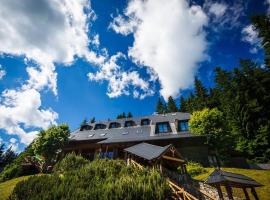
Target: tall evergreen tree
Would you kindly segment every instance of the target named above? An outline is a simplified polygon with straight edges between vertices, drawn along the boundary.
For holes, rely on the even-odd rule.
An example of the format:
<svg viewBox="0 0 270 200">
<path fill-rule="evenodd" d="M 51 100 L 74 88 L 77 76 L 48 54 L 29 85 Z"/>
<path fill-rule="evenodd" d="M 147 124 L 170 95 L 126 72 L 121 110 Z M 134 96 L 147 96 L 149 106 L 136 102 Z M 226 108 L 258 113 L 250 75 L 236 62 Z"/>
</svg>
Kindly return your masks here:
<svg viewBox="0 0 270 200">
<path fill-rule="evenodd" d="M 179 111 L 182 112 L 187 112 L 187 104 L 186 106 L 187 103 L 183 96 L 181 96 L 180 99 L 180 107 Z"/>
<path fill-rule="evenodd" d="M 87 119 L 85 117 L 84 120 L 81 122 L 80 126 L 83 126 L 88 124 L 87 121 Z"/>
<path fill-rule="evenodd" d="M 159 114 L 166 113 L 167 112 L 167 108 L 166 104 L 162 102 L 161 98 L 159 98 L 156 106 L 156 112 Z"/>
<path fill-rule="evenodd" d="M 133 116 L 131 112 L 129 112 L 128 111 L 127 118 L 132 118 Z"/>
<path fill-rule="evenodd" d="M 201 81 L 196 77 L 195 78 L 195 82 L 194 80 L 195 86 L 195 93 L 196 97 L 197 97 L 204 100 L 207 96 L 207 90 L 203 85 Z"/>
<path fill-rule="evenodd" d="M 95 123 L 95 117 L 92 117 L 90 121 L 90 123 Z"/>
<path fill-rule="evenodd" d="M 256 16 L 252 17 L 252 22 L 259 34 L 259 38 L 260 37 L 262 41 L 262 45 L 265 51 L 265 64 L 270 70 L 270 16 L 262 15 L 258 16 Z"/>
<path fill-rule="evenodd" d="M 178 109 L 174 100 L 171 95 L 170 97 L 169 95 L 167 107 L 169 113 L 173 112 L 177 112 L 178 110 Z"/>
</svg>

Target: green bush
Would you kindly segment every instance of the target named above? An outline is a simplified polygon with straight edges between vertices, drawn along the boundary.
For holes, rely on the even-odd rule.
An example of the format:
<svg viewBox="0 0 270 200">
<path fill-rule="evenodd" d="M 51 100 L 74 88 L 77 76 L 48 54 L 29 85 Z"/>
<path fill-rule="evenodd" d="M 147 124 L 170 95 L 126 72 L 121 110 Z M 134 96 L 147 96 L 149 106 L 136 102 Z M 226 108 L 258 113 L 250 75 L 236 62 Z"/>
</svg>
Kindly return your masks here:
<svg viewBox="0 0 270 200">
<path fill-rule="evenodd" d="M 24 200 L 39 199 L 94 199 L 92 200 L 101 199 L 165 199 L 171 196 L 171 191 L 165 179 L 160 175 L 158 171 L 151 169 L 140 170 L 130 166 L 127 166 L 124 161 L 116 160 L 96 160 L 85 164 L 81 157 L 74 158 L 73 154 L 69 156 L 60 163 L 59 163 L 53 174 L 40 176 L 34 176 L 25 181 L 18 183 L 15 188 L 9 199 L 11 200 L 16 199 Z M 81 165 L 81 167 L 73 170 L 65 170 L 61 175 L 58 172 L 69 166 L 78 166 Z M 66 162 L 69 160 L 72 162 L 70 165 Z"/>
<path fill-rule="evenodd" d="M 75 170 L 80 168 L 89 163 L 90 162 L 81 156 L 76 156 L 75 152 L 68 154 L 64 159 L 60 161 L 54 166 L 53 171 L 56 172 L 63 173 L 70 170 Z"/>
<path fill-rule="evenodd" d="M 33 151 L 31 147 L 31 145 L 29 145 L 25 150 L 24 152 L 20 153 L 16 159 L 9 165 L 8 164 L 0 174 L 0 182 L 6 181 L 11 179 L 14 178 L 21 176 L 33 174 L 32 171 L 25 171 L 22 166 L 22 164 L 27 156 L 33 156 Z"/>
<path fill-rule="evenodd" d="M 198 163 L 190 161 L 189 161 L 187 165 L 187 171 L 190 176 L 191 174 L 191 177 L 193 177 L 203 173 L 206 173 L 207 171 L 208 170 L 204 169 L 202 165 Z"/>
</svg>

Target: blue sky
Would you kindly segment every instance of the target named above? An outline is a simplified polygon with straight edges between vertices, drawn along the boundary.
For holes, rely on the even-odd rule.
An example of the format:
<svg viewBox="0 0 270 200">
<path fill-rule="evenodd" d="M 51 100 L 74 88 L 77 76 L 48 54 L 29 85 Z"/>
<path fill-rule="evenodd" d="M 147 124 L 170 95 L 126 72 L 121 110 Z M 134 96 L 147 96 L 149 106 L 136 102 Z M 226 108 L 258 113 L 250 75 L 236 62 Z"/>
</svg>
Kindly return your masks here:
<svg viewBox="0 0 270 200">
<path fill-rule="evenodd" d="M 166 98 L 170 95 L 174 96 L 178 100 L 181 95 L 186 96 L 192 89 L 194 76 L 198 76 L 208 88 L 213 86 L 214 68 L 219 66 L 225 69 L 231 69 L 238 66 L 239 58 L 250 58 L 262 64 L 263 52 L 256 32 L 250 24 L 250 15 L 269 13 L 269 0 L 262 1 L 254 0 L 216 1 L 156 0 L 108 1 L 69 0 L 61 1 L 29 0 L 19 3 L 14 0 L 1 0 L 0 17 L 0 93 L 0 140 L 8 146 L 12 145 L 15 151 L 20 151 L 35 138 L 38 130 L 48 127 L 53 124 L 68 123 L 71 130 L 76 129 L 84 118 L 112 119 L 121 112 L 131 112 L 136 116 L 153 114 L 158 96 Z"/>
</svg>

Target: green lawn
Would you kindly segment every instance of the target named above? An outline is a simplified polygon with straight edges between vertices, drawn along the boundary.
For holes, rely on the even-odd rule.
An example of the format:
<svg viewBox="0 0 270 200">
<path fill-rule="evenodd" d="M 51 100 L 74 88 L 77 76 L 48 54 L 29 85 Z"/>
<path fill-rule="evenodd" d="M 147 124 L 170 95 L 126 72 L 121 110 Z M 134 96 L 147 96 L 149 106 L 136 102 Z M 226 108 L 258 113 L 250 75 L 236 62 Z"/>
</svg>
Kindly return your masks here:
<svg viewBox="0 0 270 200">
<path fill-rule="evenodd" d="M 5 182 L 1 183 L 0 184 L 0 200 L 6 200 L 9 196 L 13 190 L 16 184 L 21 181 L 24 180 L 28 179 L 31 176 L 24 176 L 16 178 L 15 178 Z"/>
<path fill-rule="evenodd" d="M 256 188 L 256 190 L 260 199 L 261 200 L 269 200 L 270 198 L 270 170 L 255 170 L 247 169 L 229 168 L 221 168 L 225 171 L 237 173 L 245 175 L 251 178 L 264 185 L 263 187 Z M 204 181 L 208 176 L 214 169 L 212 168 L 205 168 L 207 171 L 207 173 L 204 173 L 194 177 L 193 178 L 197 180 Z M 245 197 L 243 195 L 243 191 L 239 189 L 234 189 L 233 191 L 235 196 L 241 197 Z M 252 200 L 253 198 L 249 190 L 249 196 L 250 196 Z"/>
</svg>

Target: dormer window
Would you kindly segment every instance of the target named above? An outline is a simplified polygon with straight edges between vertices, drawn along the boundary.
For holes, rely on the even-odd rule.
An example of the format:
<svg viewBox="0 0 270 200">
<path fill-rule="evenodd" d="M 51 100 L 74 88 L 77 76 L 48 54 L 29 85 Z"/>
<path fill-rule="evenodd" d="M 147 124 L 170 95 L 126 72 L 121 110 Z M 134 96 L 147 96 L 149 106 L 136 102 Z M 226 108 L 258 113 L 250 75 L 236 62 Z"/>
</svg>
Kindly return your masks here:
<svg viewBox="0 0 270 200">
<path fill-rule="evenodd" d="M 141 122 L 141 126 L 145 126 L 150 125 L 150 120 L 148 119 L 142 119 Z"/>
<path fill-rule="evenodd" d="M 96 124 L 94 130 L 102 129 L 106 129 L 106 125 L 104 124 Z"/>
<path fill-rule="evenodd" d="M 188 131 L 189 129 L 188 120 L 179 120 L 178 123 L 178 130 L 179 132 L 184 131 Z"/>
<path fill-rule="evenodd" d="M 110 122 L 109 129 L 116 128 L 120 128 L 121 126 L 121 124 L 117 122 L 112 122 L 111 124 Z"/>
<path fill-rule="evenodd" d="M 125 122 L 125 127 L 129 127 L 136 126 L 135 122 L 131 120 Z"/>
<path fill-rule="evenodd" d="M 172 132 L 171 129 L 169 122 L 160 122 L 156 124 L 155 134 L 156 132 L 157 134 L 160 133 L 167 133 Z"/>
<path fill-rule="evenodd" d="M 85 124 L 87 125 L 83 125 L 80 127 L 80 131 L 88 130 L 92 130 L 93 127 L 89 125 Z"/>
</svg>

